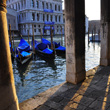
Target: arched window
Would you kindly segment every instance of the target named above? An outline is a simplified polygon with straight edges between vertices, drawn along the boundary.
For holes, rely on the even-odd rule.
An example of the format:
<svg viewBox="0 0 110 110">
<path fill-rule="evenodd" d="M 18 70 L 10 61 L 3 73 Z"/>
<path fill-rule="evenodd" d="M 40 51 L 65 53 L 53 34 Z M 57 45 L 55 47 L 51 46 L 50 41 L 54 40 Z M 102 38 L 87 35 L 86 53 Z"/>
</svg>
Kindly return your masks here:
<svg viewBox="0 0 110 110">
<path fill-rule="evenodd" d="M 46 3 L 46 9 L 48 9 L 48 3 Z"/>
<path fill-rule="evenodd" d="M 47 13 L 47 22 L 49 19 L 49 15 Z"/>
<path fill-rule="evenodd" d="M 39 21 L 39 14 L 37 12 L 37 21 Z"/>
<path fill-rule="evenodd" d="M 43 21 L 45 21 L 45 15 L 43 13 Z"/>
<path fill-rule="evenodd" d="M 32 13 L 32 20 L 35 21 L 35 13 Z"/>
<path fill-rule="evenodd" d="M 20 10 L 20 3 L 18 3 L 18 10 Z"/>
<path fill-rule="evenodd" d="M 61 17 L 59 15 L 59 23 L 61 21 Z"/>
<path fill-rule="evenodd" d="M 55 20 L 57 23 L 57 16 L 55 16 Z"/>
<path fill-rule="evenodd" d="M 60 12 L 60 6 L 59 4 L 58 9 Z"/>
<path fill-rule="evenodd" d="M 40 2 L 36 1 L 36 7 L 39 8 L 39 3 Z"/>
<path fill-rule="evenodd" d="M 32 0 L 32 4 L 31 2 L 32 7 L 34 7 L 34 0 Z"/>
<path fill-rule="evenodd" d="M 44 10 L 44 2 L 42 2 L 42 7 Z"/>
<path fill-rule="evenodd" d="M 52 11 L 52 4 L 50 4 L 50 8 Z"/>
<path fill-rule="evenodd" d="M 55 11 L 57 11 L 57 5 L 55 5 Z"/>
<path fill-rule="evenodd" d="M 53 16 L 51 14 L 51 21 L 53 21 Z"/>
</svg>

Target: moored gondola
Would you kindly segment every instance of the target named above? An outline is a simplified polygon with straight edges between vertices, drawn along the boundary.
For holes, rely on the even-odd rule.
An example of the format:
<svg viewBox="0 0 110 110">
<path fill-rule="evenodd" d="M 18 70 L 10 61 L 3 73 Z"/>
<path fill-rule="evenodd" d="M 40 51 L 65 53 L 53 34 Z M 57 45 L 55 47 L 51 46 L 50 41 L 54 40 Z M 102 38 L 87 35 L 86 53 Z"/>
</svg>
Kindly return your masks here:
<svg viewBox="0 0 110 110">
<path fill-rule="evenodd" d="M 42 43 L 39 43 L 39 42 L 35 40 L 34 43 L 35 41 L 35 50 L 38 55 L 43 58 L 52 59 L 56 58 L 55 57 L 55 54 L 53 50 L 49 49 L 46 44 Z"/>
<path fill-rule="evenodd" d="M 55 48 L 56 54 L 59 55 L 64 55 L 66 51 L 66 48 L 60 45 L 60 41 L 59 43 L 53 42 L 53 44 Z M 51 42 L 43 38 L 42 37 L 42 42 L 47 45 L 51 48 Z"/>
<path fill-rule="evenodd" d="M 27 41 L 25 41 L 22 37 L 20 41 L 20 42 L 17 48 L 16 49 L 16 55 L 17 53 L 16 58 L 17 62 L 22 63 L 20 64 L 24 64 L 32 58 L 32 54 L 31 50 L 32 50 L 30 45 L 29 45 Z"/>
</svg>

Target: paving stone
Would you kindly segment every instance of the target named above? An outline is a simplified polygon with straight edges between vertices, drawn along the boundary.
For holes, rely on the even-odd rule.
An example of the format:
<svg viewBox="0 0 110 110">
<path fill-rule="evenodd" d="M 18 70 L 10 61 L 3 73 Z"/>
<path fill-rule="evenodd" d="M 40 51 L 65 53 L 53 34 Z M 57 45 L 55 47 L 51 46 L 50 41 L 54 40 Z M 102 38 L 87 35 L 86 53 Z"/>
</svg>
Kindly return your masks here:
<svg viewBox="0 0 110 110">
<path fill-rule="evenodd" d="M 58 103 L 62 100 L 63 100 L 63 97 L 61 96 L 56 96 L 50 99 L 51 100 Z"/>
<path fill-rule="evenodd" d="M 93 109 L 88 107 L 84 110 L 96 110 L 94 109 Z"/>
<path fill-rule="evenodd" d="M 63 106 L 67 105 L 71 100 L 66 98 L 64 98 L 59 104 Z"/>
<path fill-rule="evenodd" d="M 93 98 L 88 98 L 84 96 L 79 103 L 85 106 L 89 106 L 94 100 Z"/>
<path fill-rule="evenodd" d="M 96 90 L 92 91 L 89 95 L 88 93 L 87 97 L 95 99 L 99 98 L 100 96 L 104 96 L 105 94 L 103 91 Z"/>
<path fill-rule="evenodd" d="M 42 105 L 40 106 L 33 110 L 50 110 L 51 108 L 44 105 Z"/>
<path fill-rule="evenodd" d="M 45 106 L 49 106 L 51 108 L 58 109 L 60 106 L 60 104 L 53 101 L 49 101 L 51 100 L 48 101 L 44 103 Z"/>
<path fill-rule="evenodd" d="M 79 104 L 77 108 L 75 109 L 78 110 L 85 110 L 87 107 L 84 106 Z"/>
<path fill-rule="evenodd" d="M 110 106 L 106 105 L 106 102 L 104 102 L 96 100 L 96 101 L 93 102 L 89 107 L 96 110 L 105 110 Z M 101 108 L 105 107 L 104 108 L 104 109 Z"/>
</svg>

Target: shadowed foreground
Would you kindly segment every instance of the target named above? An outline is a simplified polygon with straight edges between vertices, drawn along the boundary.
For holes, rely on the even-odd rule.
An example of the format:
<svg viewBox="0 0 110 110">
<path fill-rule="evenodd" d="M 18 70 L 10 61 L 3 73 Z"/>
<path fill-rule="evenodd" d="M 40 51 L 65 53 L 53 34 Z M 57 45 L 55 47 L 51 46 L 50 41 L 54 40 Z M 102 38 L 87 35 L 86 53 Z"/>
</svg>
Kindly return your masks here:
<svg viewBox="0 0 110 110">
<path fill-rule="evenodd" d="M 86 80 L 83 82 L 77 85 L 73 85 L 68 83 L 64 83 L 58 86 L 56 86 L 28 100 L 27 100 L 20 104 L 20 110 L 110 110 L 110 102 L 109 104 L 110 98 L 110 67 L 104 67 L 100 66 L 88 71 L 86 74 Z"/>
</svg>

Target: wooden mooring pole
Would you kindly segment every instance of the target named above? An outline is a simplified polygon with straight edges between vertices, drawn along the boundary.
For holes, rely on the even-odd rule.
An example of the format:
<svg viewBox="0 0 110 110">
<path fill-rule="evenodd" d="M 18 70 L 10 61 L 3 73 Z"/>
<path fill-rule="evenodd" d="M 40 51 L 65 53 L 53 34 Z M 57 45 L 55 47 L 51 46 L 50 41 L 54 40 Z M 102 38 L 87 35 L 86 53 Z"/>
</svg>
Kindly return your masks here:
<svg viewBox="0 0 110 110">
<path fill-rule="evenodd" d="M 88 45 L 89 43 L 89 27 L 88 29 Z"/>
<path fill-rule="evenodd" d="M 32 38 L 33 46 L 33 52 L 35 55 L 35 45 L 34 34 L 34 25 L 32 25 L 33 34 Z"/>
<path fill-rule="evenodd" d="M 28 31 L 28 43 L 30 43 L 29 40 L 29 28 Z"/>
<path fill-rule="evenodd" d="M 63 31 L 62 33 L 63 29 L 62 31 L 62 25 L 61 28 L 61 46 L 63 42 Z"/>
<path fill-rule="evenodd" d="M 93 41 L 93 29 L 92 31 L 92 43 Z"/>
<path fill-rule="evenodd" d="M 41 37 L 41 41 L 42 43 L 43 34 L 42 33 L 42 29 L 40 28 Z"/>
<path fill-rule="evenodd" d="M 53 31 L 51 26 L 51 49 L 53 50 L 54 49 L 53 46 Z"/>
</svg>

